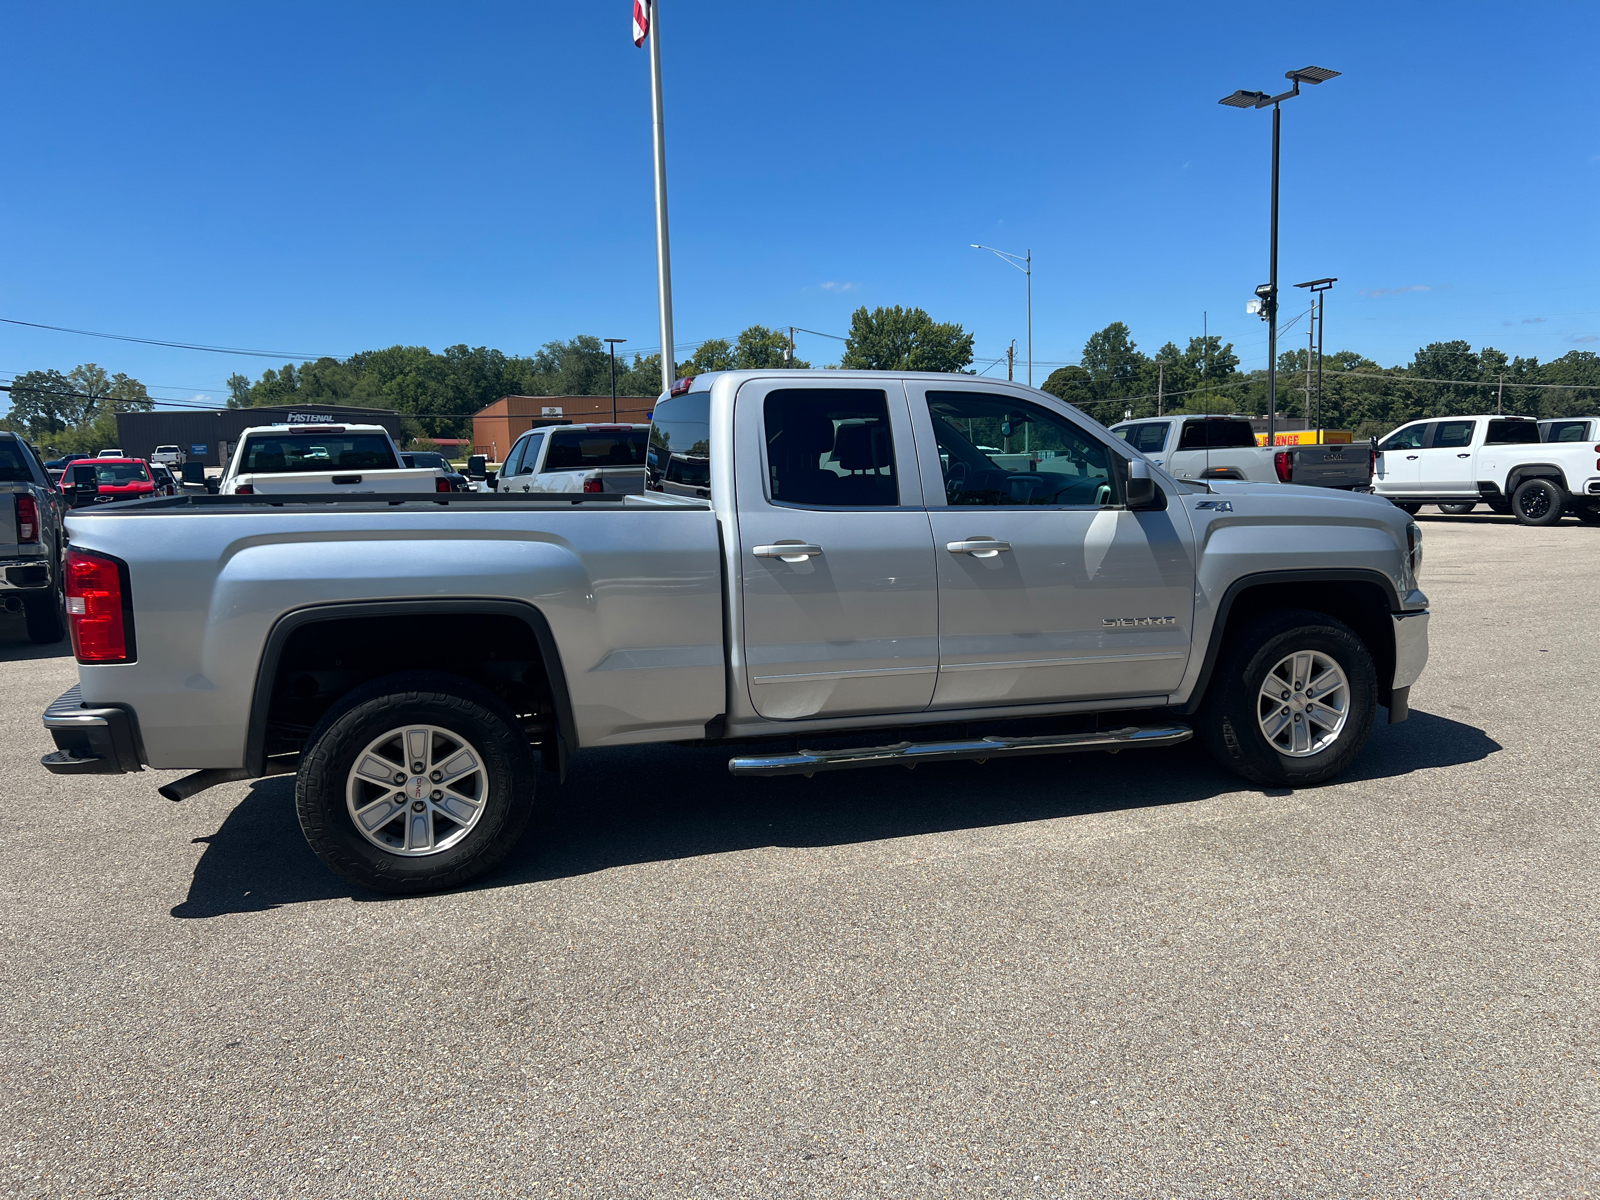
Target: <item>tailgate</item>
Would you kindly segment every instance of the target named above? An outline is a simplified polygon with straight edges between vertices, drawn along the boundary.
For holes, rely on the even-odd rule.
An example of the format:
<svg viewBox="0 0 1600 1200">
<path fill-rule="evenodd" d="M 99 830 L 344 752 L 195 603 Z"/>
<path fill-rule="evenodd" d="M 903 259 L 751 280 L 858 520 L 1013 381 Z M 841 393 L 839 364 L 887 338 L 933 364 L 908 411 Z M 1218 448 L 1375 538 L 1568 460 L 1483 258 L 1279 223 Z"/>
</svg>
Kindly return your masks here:
<svg viewBox="0 0 1600 1200">
<path fill-rule="evenodd" d="M 239 481 L 251 483 L 257 494 L 276 495 L 329 494 L 336 493 L 363 494 L 428 493 L 436 492 L 435 481 L 440 472 L 429 468 L 347 471 L 241 475 Z"/>
<path fill-rule="evenodd" d="M 1297 485 L 1350 488 L 1370 486 L 1372 476 L 1370 446 L 1364 443 L 1341 445 L 1304 446 L 1291 449 L 1293 463 L 1292 482 Z"/>
</svg>

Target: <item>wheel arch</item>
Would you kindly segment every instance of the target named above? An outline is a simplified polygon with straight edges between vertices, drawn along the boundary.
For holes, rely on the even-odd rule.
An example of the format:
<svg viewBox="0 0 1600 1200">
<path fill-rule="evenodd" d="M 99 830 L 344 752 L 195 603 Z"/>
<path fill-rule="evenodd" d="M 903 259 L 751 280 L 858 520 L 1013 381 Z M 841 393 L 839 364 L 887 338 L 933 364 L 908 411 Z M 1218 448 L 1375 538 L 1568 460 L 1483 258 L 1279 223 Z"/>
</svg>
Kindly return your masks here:
<svg viewBox="0 0 1600 1200">
<path fill-rule="evenodd" d="M 564 669 L 549 621 L 536 606 L 522 601 L 499 599 L 427 599 L 419 600 L 343 602 L 308 606 L 283 614 L 274 623 L 265 640 L 253 690 L 243 766 L 253 777 L 267 773 L 274 702 L 282 699 L 278 684 L 295 637 L 343 622 L 359 621 L 368 629 L 425 627 L 448 618 L 495 618 L 523 626 L 537 651 L 555 727 L 539 744 L 546 753 L 545 766 L 564 777 L 567 756 L 577 745 L 576 726 Z M 338 694 L 346 694 L 371 678 L 405 668 L 398 663 L 354 681 Z M 473 677 L 457 667 L 452 673 Z"/>
<path fill-rule="evenodd" d="M 1557 483 L 1564 491 L 1568 491 L 1564 472 L 1559 465 L 1552 463 L 1531 463 L 1517 465 L 1508 475 L 1504 495 L 1509 498 L 1523 482 L 1532 479 L 1548 479 Z"/>
<path fill-rule="evenodd" d="M 1368 648 L 1378 674 L 1380 703 L 1389 705 L 1396 662 L 1391 614 L 1403 610 L 1393 581 L 1380 570 L 1354 569 L 1316 569 L 1253 573 L 1232 582 L 1222 596 L 1207 642 L 1204 659 L 1191 698 L 1178 711 L 1190 715 L 1199 709 L 1209 689 L 1216 666 L 1226 645 L 1252 615 L 1277 608 L 1301 608 L 1331 616 L 1350 626 Z"/>
</svg>

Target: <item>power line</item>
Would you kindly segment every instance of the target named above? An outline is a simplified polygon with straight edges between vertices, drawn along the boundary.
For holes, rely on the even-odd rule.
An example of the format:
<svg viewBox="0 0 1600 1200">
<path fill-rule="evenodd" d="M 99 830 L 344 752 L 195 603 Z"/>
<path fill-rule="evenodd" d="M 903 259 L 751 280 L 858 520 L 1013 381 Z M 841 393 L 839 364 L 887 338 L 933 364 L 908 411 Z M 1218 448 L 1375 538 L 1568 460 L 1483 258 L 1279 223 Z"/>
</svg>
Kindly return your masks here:
<svg viewBox="0 0 1600 1200">
<path fill-rule="evenodd" d="M 316 360 L 322 358 L 340 358 L 340 355 L 279 351 L 271 351 L 207 345 L 83 330 L 0 317 L 0 323 L 133 343 L 214 353 L 252 356 L 279 359 Z"/>
</svg>

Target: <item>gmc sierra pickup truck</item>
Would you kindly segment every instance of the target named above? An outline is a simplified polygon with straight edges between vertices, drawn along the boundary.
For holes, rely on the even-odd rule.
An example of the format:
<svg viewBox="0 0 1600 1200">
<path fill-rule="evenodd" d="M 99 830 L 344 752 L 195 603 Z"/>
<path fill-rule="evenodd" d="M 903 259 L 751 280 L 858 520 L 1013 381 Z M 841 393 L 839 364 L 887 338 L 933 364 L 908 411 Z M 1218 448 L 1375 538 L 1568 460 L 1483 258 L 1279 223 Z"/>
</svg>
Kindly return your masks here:
<svg viewBox="0 0 1600 1200">
<path fill-rule="evenodd" d="M 1174 745 L 1198 734 L 1218 760 L 1259 785 L 1308 786 L 1334 777 L 1360 752 L 1380 706 L 1397 722 L 1427 658 L 1428 600 L 1418 588 L 1420 530 L 1387 500 L 1324 489 L 1233 483 L 1224 491 L 1174 478 L 1083 414 L 1040 391 L 958 375 L 787 371 L 719 373 L 681 381 L 654 407 L 643 495 L 546 497 L 449 493 L 432 497 L 190 496 L 80 510 L 71 515 L 66 591 L 80 681 L 43 716 L 58 748 L 42 761 L 54 773 L 118 773 L 149 767 L 197 770 L 159 790 L 174 801 L 217 783 L 293 772 L 301 829 L 324 863 L 358 885 L 397 893 L 453 886 L 489 870 L 515 843 L 535 811 L 535 763 L 558 773 L 578 751 L 657 741 L 729 746 L 734 775 L 808 774 L 845 768 Z"/>
<path fill-rule="evenodd" d="M 20 434 L 0 430 L 0 607 L 9 612 L 24 611 L 29 639 L 42 644 L 60 643 L 67 633 L 61 570 L 65 539 L 64 519 L 68 504 L 38 453 Z"/>
<path fill-rule="evenodd" d="M 1541 439 L 1540 423 L 1528 417 L 1483 415 L 1415 421 L 1398 429 L 1380 441 L 1374 491 L 1412 515 L 1424 504 L 1435 504 L 1450 514 L 1468 512 L 1481 500 L 1500 513 L 1509 512 L 1522 524 L 1541 526 L 1555 524 L 1568 510 L 1587 523 L 1600 523 L 1600 450 L 1594 442 Z"/>
<path fill-rule="evenodd" d="M 1372 482 L 1375 455 L 1368 443 L 1280 446 L 1258 446 L 1249 417 L 1179 415 L 1125 422 L 1112 426 L 1112 431 L 1179 479 L 1216 480 L 1241 480 L 1353 490 L 1368 490 Z"/>
<path fill-rule="evenodd" d="M 389 432 L 380 425 L 299 425 L 262 426 L 245 430 L 220 480 L 219 492 L 226 495 L 337 494 L 412 494 L 454 490 L 444 470 L 405 466 Z"/>
</svg>

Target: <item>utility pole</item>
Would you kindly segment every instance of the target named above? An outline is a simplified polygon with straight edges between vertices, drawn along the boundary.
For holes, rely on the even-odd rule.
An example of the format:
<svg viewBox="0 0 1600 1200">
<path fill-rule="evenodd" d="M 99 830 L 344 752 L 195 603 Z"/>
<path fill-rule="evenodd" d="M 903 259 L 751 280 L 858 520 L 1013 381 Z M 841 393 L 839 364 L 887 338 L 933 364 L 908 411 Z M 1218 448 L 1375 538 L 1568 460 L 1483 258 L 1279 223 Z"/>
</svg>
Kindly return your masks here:
<svg viewBox="0 0 1600 1200">
<path fill-rule="evenodd" d="M 1325 323 L 1326 292 L 1337 282 L 1337 277 L 1326 277 L 1297 284 L 1297 288 L 1309 289 L 1312 303 L 1311 316 L 1315 333 L 1316 377 L 1316 426 L 1318 431 L 1317 444 L 1323 444 L 1322 387 L 1322 363 Z M 1307 386 L 1308 390 L 1308 419 L 1310 415 L 1310 364 L 1308 358 Z"/>
<path fill-rule="evenodd" d="M 1007 350 L 1007 375 L 1008 381 L 1014 381 L 1015 338 L 1013 339 Z"/>
<path fill-rule="evenodd" d="M 788 345 L 785 355 L 785 361 L 791 368 L 795 360 L 795 337 L 796 327 L 789 327 L 789 335 Z"/>
<path fill-rule="evenodd" d="M 606 338 L 605 341 L 609 344 L 610 352 L 610 379 L 611 385 L 612 419 L 614 425 L 618 421 L 616 375 L 616 344 L 626 342 L 627 339 L 619 338 Z"/>
<path fill-rule="evenodd" d="M 1164 416 L 1164 361 L 1158 360 L 1158 399 L 1157 417 Z"/>
<path fill-rule="evenodd" d="M 635 9 L 635 45 L 640 46 L 648 38 L 650 45 L 650 59 L 658 281 L 660 318 L 662 391 L 669 394 L 676 379 L 676 368 L 673 327 L 665 154 L 664 119 L 660 57 L 659 0 L 644 0 Z M 640 15 L 645 19 L 642 28 L 637 20 Z"/>
<path fill-rule="evenodd" d="M 1306 372 L 1306 401 L 1305 416 L 1307 428 L 1311 428 L 1312 404 L 1312 361 L 1314 357 L 1317 309 L 1317 298 L 1314 294 L 1311 298 L 1311 305 L 1308 315 L 1308 352 Z"/>
<path fill-rule="evenodd" d="M 1499 383 L 1497 394 L 1497 415 L 1503 415 L 1503 398 L 1504 376 L 1503 372 L 1498 375 Z"/>
</svg>

